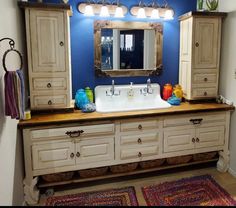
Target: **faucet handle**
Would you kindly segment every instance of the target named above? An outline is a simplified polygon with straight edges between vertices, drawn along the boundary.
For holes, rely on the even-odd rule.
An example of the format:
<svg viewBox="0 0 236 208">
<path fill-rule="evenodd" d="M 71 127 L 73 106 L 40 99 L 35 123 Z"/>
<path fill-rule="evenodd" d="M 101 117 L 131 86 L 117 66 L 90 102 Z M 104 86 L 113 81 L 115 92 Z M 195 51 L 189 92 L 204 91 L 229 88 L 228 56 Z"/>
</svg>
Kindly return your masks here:
<svg viewBox="0 0 236 208">
<path fill-rule="evenodd" d="M 148 84 L 151 84 L 151 80 L 150 77 L 147 81 Z"/>
<path fill-rule="evenodd" d="M 112 85 L 116 84 L 115 83 L 114 79 L 113 81 L 112 79 Z"/>
</svg>

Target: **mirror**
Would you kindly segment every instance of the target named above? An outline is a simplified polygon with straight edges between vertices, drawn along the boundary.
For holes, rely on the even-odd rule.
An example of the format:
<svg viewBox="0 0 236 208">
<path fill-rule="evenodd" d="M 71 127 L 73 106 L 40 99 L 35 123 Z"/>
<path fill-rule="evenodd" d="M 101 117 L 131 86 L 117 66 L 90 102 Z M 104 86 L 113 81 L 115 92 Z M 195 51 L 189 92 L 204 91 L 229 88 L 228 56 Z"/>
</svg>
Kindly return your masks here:
<svg viewBox="0 0 236 208">
<path fill-rule="evenodd" d="M 95 74 L 99 77 L 113 77 L 136 76 L 146 76 L 159 75 L 162 70 L 162 57 L 163 35 L 163 29 L 162 24 L 158 23 L 132 22 L 103 21 L 102 21 L 94 21 L 94 32 L 95 64 Z"/>
</svg>

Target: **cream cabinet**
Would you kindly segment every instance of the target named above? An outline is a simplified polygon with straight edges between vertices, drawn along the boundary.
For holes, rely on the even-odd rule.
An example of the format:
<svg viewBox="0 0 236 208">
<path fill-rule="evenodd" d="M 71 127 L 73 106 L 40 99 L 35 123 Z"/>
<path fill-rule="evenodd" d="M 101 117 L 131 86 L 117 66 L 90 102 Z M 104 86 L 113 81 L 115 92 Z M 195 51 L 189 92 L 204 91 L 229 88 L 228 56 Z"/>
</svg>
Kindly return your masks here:
<svg viewBox="0 0 236 208">
<path fill-rule="evenodd" d="M 223 19 L 226 15 L 226 13 L 218 13 L 190 12 L 180 17 L 180 49 L 179 72 L 179 82 L 182 87 L 184 92 L 184 96 L 186 100 L 194 100 L 209 99 L 216 98 L 218 94 L 218 84 L 220 65 L 221 36 L 222 25 Z"/>
<path fill-rule="evenodd" d="M 47 7 L 42 4 L 35 5 L 34 3 L 26 3 L 24 2 L 20 4 L 25 10 L 26 34 L 27 45 L 28 63 L 29 84 L 30 92 L 30 106 L 32 110 L 70 108 L 72 99 L 71 88 L 71 72 L 70 49 L 70 30 L 69 15 L 70 7 L 62 6 L 59 4 L 52 5 Z"/>
</svg>

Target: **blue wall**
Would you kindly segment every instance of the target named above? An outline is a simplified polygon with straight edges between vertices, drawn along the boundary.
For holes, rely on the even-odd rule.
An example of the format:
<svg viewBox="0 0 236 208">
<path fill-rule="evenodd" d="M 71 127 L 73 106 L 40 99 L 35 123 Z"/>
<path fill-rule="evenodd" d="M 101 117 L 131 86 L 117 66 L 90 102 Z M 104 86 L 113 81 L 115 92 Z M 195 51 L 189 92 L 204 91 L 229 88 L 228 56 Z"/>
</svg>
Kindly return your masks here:
<svg viewBox="0 0 236 208">
<path fill-rule="evenodd" d="M 70 0 L 69 3 L 72 7 L 73 11 L 73 15 L 70 19 L 71 29 L 71 50 L 72 72 L 73 97 L 77 89 L 86 87 L 87 86 L 93 88 L 98 85 L 107 84 L 111 84 L 111 80 L 114 79 L 116 84 L 127 84 L 130 82 L 134 82 L 134 84 L 145 83 L 148 77 L 105 78 L 95 78 L 93 65 L 94 63 L 94 51 L 93 47 L 94 42 L 93 33 L 93 21 L 97 19 L 104 19 L 99 17 L 86 17 L 82 14 L 78 12 L 77 7 L 78 3 L 87 1 L 83 0 Z M 167 0 L 170 6 L 174 8 L 175 12 L 174 20 L 168 21 L 157 21 L 163 23 L 164 31 L 163 54 L 163 62 L 164 70 L 161 76 L 154 77 L 150 77 L 152 82 L 158 82 L 162 87 L 165 83 L 178 84 L 179 60 L 179 24 L 178 17 L 183 14 L 189 11 L 196 11 L 196 0 Z M 113 18 L 105 18 L 111 20 L 134 21 L 146 21 L 144 20 L 139 20 L 133 16 L 128 12 L 125 18 L 121 19 Z M 120 0 L 121 4 L 126 5 L 129 9 L 133 6 L 138 4 L 140 0 Z M 59 0 L 44 0 L 45 2 L 63 2 Z M 144 0 L 145 3 L 153 2 L 150 0 Z M 160 2 L 164 2 L 161 0 L 157 1 Z"/>
</svg>

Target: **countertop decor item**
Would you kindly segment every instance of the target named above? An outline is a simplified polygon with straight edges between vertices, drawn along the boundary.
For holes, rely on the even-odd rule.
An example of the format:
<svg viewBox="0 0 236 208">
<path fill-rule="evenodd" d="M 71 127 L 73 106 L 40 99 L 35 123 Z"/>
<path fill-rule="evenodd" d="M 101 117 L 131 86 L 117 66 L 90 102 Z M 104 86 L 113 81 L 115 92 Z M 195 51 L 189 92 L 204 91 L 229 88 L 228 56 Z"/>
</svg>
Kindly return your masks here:
<svg viewBox="0 0 236 208">
<path fill-rule="evenodd" d="M 219 2 L 219 0 L 206 0 L 206 4 L 210 12 L 211 11 L 217 11 Z"/>
<path fill-rule="evenodd" d="M 204 11 L 204 6 L 203 8 L 204 2 L 204 0 L 197 0 L 197 10 L 200 11 Z"/>
</svg>

